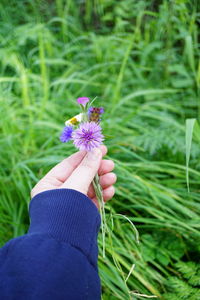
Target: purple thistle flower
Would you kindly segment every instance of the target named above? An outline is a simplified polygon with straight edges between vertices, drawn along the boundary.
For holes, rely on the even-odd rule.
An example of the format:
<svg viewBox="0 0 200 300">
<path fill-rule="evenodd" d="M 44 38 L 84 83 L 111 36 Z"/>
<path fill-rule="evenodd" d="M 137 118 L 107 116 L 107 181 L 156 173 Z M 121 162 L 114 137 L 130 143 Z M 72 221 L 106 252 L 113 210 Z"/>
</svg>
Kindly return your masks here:
<svg viewBox="0 0 200 300">
<path fill-rule="evenodd" d="M 73 126 L 65 126 L 62 133 L 60 137 L 61 142 L 65 143 L 66 142 L 67 142 L 72 139 Z"/>
<path fill-rule="evenodd" d="M 89 102 L 89 98 L 87 97 L 81 97 L 77 99 L 78 104 L 82 104 L 85 108 L 85 105 Z"/>
<path fill-rule="evenodd" d="M 99 147 L 104 139 L 104 137 L 101 132 L 102 128 L 97 123 L 93 122 L 84 122 L 86 123 L 81 123 L 79 128 L 74 131 L 72 135 L 72 140 L 73 138 L 75 147 L 81 150 L 91 151 L 94 147 L 95 148 Z"/>
</svg>

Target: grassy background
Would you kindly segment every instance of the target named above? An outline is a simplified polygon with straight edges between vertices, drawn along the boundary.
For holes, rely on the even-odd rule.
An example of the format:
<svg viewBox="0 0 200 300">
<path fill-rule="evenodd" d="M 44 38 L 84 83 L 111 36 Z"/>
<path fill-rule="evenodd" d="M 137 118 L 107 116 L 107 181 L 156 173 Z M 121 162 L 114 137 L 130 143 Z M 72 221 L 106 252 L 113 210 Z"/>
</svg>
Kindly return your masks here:
<svg viewBox="0 0 200 300">
<path fill-rule="evenodd" d="M 155 295 L 162 299 L 180 299 L 195 300 L 200 299 L 199 288 L 200 282 L 199 246 L 200 208 L 200 130 L 196 122 L 194 132 L 190 163 L 190 193 L 187 193 L 185 159 L 185 119 L 190 118 L 200 119 L 200 103 L 199 94 L 200 80 L 199 41 L 198 28 L 200 21 L 199 1 L 183 0 L 152 0 L 146 1 L 122 0 L 85 0 L 81 1 L 61 0 L 54 1 L 12 0 L 8 1 L 2 0 L 0 4 L 0 55 L 1 59 L 0 90 L 0 239 L 1 246 L 11 238 L 24 234 L 27 229 L 29 222 L 27 211 L 31 188 L 52 166 L 74 151 L 73 145 L 63 145 L 58 141 L 64 120 L 79 112 L 75 100 L 79 96 L 98 97 L 99 106 L 104 106 L 106 111 L 102 125 L 107 136 L 106 144 L 109 149 L 108 157 L 115 160 L 118 178 L 115 197 L 107 207 L 107 220 L 110 229 L 106 241 L 106 260 L 102 256 L 101 233 L 99 237 L 100 254 L 99 259 L 100 274 L 102 282 L 103 299 L 140 299 L 146 297 L 135 294 Z M 130 222 L 134 223 L 140 235 L 138 245 L 135 230 Z"/>
</svg>

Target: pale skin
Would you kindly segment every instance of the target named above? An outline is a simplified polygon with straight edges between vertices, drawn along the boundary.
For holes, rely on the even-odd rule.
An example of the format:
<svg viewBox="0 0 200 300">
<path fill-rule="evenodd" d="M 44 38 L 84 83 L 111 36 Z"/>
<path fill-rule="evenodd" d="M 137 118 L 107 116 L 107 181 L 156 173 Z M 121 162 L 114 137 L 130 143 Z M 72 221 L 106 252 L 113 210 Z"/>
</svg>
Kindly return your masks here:
<svg viewBox="0 0 200 300">
<path fill-rule="evenodd" d="M 107 151 L 107 147 L 103 145 L 99 147 L 88 153 L 85 151 L 81 151 L 77 152 L 66 158 L 50 170 L 34 187 L 31 192 L 31 196 L 32 198 L 38 194 L 38 193 L 50 190 L 55 189 L 67 188 L 76 190 L 88 196 L 92 200 L 94 204 L 98 207 L 98 203 L 96 198 L 92 184 L 92 181 L 96 173 L 98 172 L 103 193 L 103 197 L 105 202 L 109 200 L 114 196 L 115 190 L 113 186 L 117 179 L 116 174 L 112 172 L 114 168 L 114 162 L 111 160 L 105 160 L 101 158 L 106 155 Z"/>
</svg>

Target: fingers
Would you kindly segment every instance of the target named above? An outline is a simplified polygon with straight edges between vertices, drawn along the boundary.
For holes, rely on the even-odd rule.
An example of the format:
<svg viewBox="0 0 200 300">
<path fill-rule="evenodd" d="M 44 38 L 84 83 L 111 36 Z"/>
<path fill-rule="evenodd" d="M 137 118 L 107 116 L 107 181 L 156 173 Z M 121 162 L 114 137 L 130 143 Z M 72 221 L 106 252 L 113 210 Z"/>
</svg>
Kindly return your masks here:
<svg viewBox="0 0 200 300">
<path fill-rule="evenodd" d="M 109 173 L 105 174 L 101 176 L 100 177 L 100 184 L 103 190 L 104 190 L 110 186 L 111 186 L 116 183 L 117 177 L 115 173 Z M 91 185 L 88 192 L 88 197 L 92 199 L 93 197 L 94 199 L 95 195 L 94 189 Z"/>
<path fill-rule="evenodd" d="M 109 200 L 114 196 L 115 192 L 115 188 L 112 186 L 109 187 L 105 189 L 104 191 L 103 189 L 103 194 L 104 202 L 108 201 Z M 99 207 L 98 201 L 96 197 L 93 197 L 92 199 L 93 203 L 97 206 L 98 209 Z"/>
<path fill-rule="evenodd" d="M 117 179 L 117 177 L 115 173 L 109 173 L 102 175 L 100 178 L 100 184 L 102 188 L 103 189 L 104 189 L 114 184 L 115 184 L 115 183 Z"/>
<path fill-rule="evenodd" d="M 81 162 L 85 156 L 86 155 L 86 151 L 79 151 L 66 158 L 63 160 L 53 168 L 45 175 L 44 179 L 49 178 L 55 178 L 61 182 L 63 182 L 70 176 L 73 171 Z"/>
<path fill-rule="evenodd" d="M 102 156 L 102 152 L 100 148 L 96 148 L 89 152 L 88 152 L 77 168 L 73 171 L 70 177 L 63 183 L 62 188 L 69 188 L 77 190 L 87 195 L 88 189 L 95 175 L 98 171 L 101 162 Z"/>
<path fill-rule="evenodd" d="M 108 201 L 109 200 L 114 196 L 115 192 L 115 188 L 112 186 L 109 187 L 104 190 L 103 191 L 103 195 L 104 201 Z"/>
<path fill-rule="evenodd" d="M 62 183 L 66 181 L 67 179 L 77 167 L 81 162 L 86 155 L 88 153 L 85 151 L 80 151 L 73 154 L 67 158 L 62 161 L 53 168 L 46 174 L 44 178 L 54 178 L 58 180 Z M 101 148 L 102 154 L 102 156 L 106 155 L 107 151 L 107 147 L 105 145 L 101 145 L 100 150 Z"/>
<path fill-rule="evenodd" d="M 98 173 L 101 179 L 101 175 L 103 175 L 111 172 L 114 168 L 114 162 L 110 160 L 102 160 L 100 166 Z M 91 198 L 94 196 L 94 190 L 92 184 L 91 184 L 88 191 L 88 197 Z M 110 185 L 115 184 L 111 182 L 111 183 L 107 185 Z"/>
<path fill-rule="evenodd" d="M 112 171 L 114 168 L 114 162 L 111 160 L 102 160 L 100 167 L 98 171 L 98 174 L 101 175 L 105 174 Z"/>
<path fill-rule="evenodd" d="M 100 148 L 102 152 L 102 156 L 105 156 L 107 153 L 107 147 L 105 145 L 101 145 Z"/>
</svg>

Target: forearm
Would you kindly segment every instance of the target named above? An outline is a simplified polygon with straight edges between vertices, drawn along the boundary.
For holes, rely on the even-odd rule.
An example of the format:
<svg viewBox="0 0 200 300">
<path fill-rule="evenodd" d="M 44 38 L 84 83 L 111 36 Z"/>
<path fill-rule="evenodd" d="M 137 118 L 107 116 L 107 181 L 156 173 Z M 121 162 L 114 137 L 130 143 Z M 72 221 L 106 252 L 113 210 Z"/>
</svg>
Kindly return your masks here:
<svg viewBox="0 0 200 300">
<path fill-rule="evenodd" d="M 7 299 L 82 299 L 100 299 L 100 282 L 98 274 L 97 265 L 98 248 L 97 247 L 97 238 L 100 222 L 100 217 L 96 208 L 89 198 L 77 191 L 64 189 L 58 189 L 45 192 L 39 194 L 31 200 L 30 208 L 31 224 L 27 235 L 16 239 L 12 240 L 0 250 L 0 295 Z"/>
</svg>

